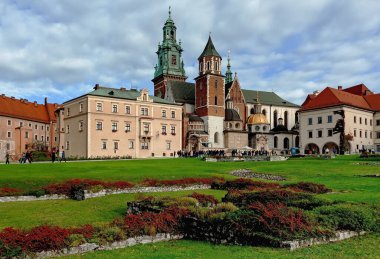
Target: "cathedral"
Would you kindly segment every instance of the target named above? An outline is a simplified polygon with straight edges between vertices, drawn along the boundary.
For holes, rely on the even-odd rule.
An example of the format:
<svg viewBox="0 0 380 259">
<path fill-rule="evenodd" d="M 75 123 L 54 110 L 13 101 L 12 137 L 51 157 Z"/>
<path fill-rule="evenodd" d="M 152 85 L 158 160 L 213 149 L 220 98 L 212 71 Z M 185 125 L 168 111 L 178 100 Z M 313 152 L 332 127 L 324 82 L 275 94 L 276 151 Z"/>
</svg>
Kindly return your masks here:
<svg viewBox="0 0 380 259">
<path fill-rule="evenodd" d="M 299 147 L 298 120 L 298 114 L 299 106 L 283 99 L 273 92 L 248 90 L 242 89 L 236 72 L 233 76 L 229 54 L 228 56 L 226 73 L 222 74 L 222 57 L 217 51 L 210 34 L 204 49 L 198 58 L 199 70 L 194 82 L 188 82 L 182 57 L 182 48 L 181 41 L 177 42 L 176 35 L 176 27 L 169 9 L 169 16 L 163 27 L 163 41 L 159 43 L 157 53 L 158 61 L 155 67 L 154 77 L 152 80 L 154 84 L 154 95 L 172 102 L 182 105 L 183 118 L 182 123 L 183 134 L 182 145 L 184 150 L 193 151 L 216 149 L 239 149 L 278 152 L 288 152 L 293 147 Z"/>
</svg>

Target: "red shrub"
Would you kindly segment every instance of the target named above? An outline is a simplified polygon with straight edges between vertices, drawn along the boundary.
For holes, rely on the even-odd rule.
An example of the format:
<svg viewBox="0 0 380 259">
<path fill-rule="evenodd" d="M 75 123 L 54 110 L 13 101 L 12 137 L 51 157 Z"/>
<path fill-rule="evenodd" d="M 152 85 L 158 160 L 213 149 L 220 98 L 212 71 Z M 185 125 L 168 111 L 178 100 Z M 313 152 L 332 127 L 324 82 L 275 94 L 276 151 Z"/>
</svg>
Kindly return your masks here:
<svg viewBox="0 0 380 259">
<path fill-rule="evenodd" d="M 256 181 L 249 179 L 244 178 L 240 178 L 234 180 L 216 183 L 214 181 L 213 185 L 213 189 L 240 189 L 238 190 L 246 189 L 254 189 L 267 188 L 271 189 L 278 188 L 280 184 L 274 183 L 270 183 L 266 182 Z"/>
<path fill-rule="evenodd" d="M 15 249 L 19 248 L 24 251 L 25 249 L 25 242 L 24 244 L 25 235 L 21 230 L 12 228 L 13 227 L 9 227 L 4 229 L 0 232 L 0 243 L 9 248 L 10 249 Z M 2 256 L 5 251 L 3 251 L 1 247 L 0 250 L 0 256 Z"/>
<path fill-rule="evenodd" d="M 176 185 L 183 186 L 195 184 L 210 184 L 216 179 L 214 178 L 182 178 L 184 179 L 168 180 L 148 179 L 144 179 L 141 183 L 141 185 L 146 186 L 153 186 L 151 187 L 160 186 L 169 186 Z"/>
<path fill-rule="evenodd" d="M 124 225 L 123 227 L 126 232 L 128 236 L 136 236 L 144 234 L 145 226 L 146 228 L 146 223 L 144 219 L 141 214 L 135 214 L 137 215 L 131 214 L 129 214 L 124 217 Z"/>
<path fill-rule="evenodd" d="M 318 194 L 321 194 L 326 193 L 331 191 L 331 189 L 328 189 L 325 185 L 308 182 L 300 182 L 298 183 L 285 185 L 284 187 L 286 187 L 296 191 L 300 191 Z"/>
<path fill-rule="evenodd" d="M 259 202 L 255 202 L 248 206 L 248 208 L 254 210 L 259 216 L 259 221 L 261 224 L 264 232 L 271 233 L 278 236 L 282 238 L 287 238 L 294 237 L 294 234 L 299 233 L 299 234 L 312 232 L 312 224 L 304 214 L 302 210 L 289 208 L 283 204 L 279 203 L 268 203 L 264 204 Z"/>
<path fill-rule="evenodd" d="M 22 190 L 21 190 L 17 188 L 6 187 L 2 187 L 1 189 L 0 187 L 0 196 L 14 196 L 22 194 Z"/>
<path fill-rule="evenodd" d="M 127 181 L 116 181 L 114 182 L 110 182 L 104 183 L 104 187 L 106 188 L 115 189 L 123 189 L 130 188 L 134 186 L 135 185 Z"/>
<path fill-rule="evenodd" d="M 28 251 L 35 252 L 45 251 L 50 250 L 57 250 L 61 249 L 65 246 L 65 242 L 70 233 L 69 230 L 55 226 L 39 226 L 32 229 L 26 233 L 24 242 L 26 247 Z"/>
<path fill-rule="evenodd" d="M 61 194 L 70 195 L 72 190 L 75 188 L 79 188 L 86 189 L 90 188 L 92 186 L 100 185 L 104 186 L 104 182 L 98 180 L 86 179 L 73 179 L 60 183 L 52 184 L 46 185 L 48 186 L 43 187 L 46 193 L 57 194 Z"/>
<path fill-rule="evenodd" d="M 70 229 L 70 234 L 80 234 L 84 236 L 86 238 L 92 238 L 95 232 L 95 228 L 91 225 L 90 224 L 86 224 L 86 225 L 79 227 Z"/>
<path fill-rule="evenodd" d="M 194 192 L 194 193 L 188 196 L 194 198 L 199 201 L 199 203 L 203 205 L 216 204 L 218 203 L 218 201 L 215 197 L 211 195 L 207 195 Z"/>
</svg>

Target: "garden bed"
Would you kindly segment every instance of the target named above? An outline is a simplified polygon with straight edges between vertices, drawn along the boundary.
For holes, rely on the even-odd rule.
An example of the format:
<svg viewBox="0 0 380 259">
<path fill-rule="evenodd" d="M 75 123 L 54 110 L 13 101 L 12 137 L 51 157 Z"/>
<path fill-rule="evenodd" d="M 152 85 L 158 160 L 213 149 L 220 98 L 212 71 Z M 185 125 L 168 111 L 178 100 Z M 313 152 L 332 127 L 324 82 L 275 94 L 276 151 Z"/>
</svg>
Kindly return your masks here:
<svg viewBox="0 0 380 259">
<path fill-rule="evenodd" d="M 286 178 L 281 176 L 272 174 L 256 173 L 249 169 L 238 169 L 230 172 L 231 175 L 242 178 L 255 178 L 267 180 L 280 181 L 285 181 L 286 179 Z"/>
</svg>

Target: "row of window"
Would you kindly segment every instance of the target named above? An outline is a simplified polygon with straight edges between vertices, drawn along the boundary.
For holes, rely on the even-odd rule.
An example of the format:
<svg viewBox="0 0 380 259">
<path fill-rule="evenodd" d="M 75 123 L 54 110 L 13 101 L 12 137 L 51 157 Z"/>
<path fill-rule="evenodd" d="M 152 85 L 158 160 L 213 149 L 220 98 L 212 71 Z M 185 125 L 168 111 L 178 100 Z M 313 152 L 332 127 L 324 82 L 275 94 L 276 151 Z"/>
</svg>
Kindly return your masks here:
<svg viewBox="0 0 380 259">
<path fill-rule="evenodd" d="M 364 138 L 368 138 L 368 131 L 364 131 Z M 359 137 L 362 138 L 363 136 L 362 130 L 359 130 Z M 354 137 L 357 137 L 357 131 L 358 130 L 354 129 Z M 372 138 L 372 133 L 370 130 L 369 138 L 373 139 Z"/>
<path fill-rule="evenodd" d="M 12 120 L 7 120 L 7 124 L 8 126 L 12 126 Z M 23 123 L 25 122 L 20 121 L 19 124 L 20 127 L 24 127 L 22 126 L 27 125 Z M 38 125 L 36 123 L 34 126 L 35 131 L 36 130 L 38 129 Z M 32 128 L 32 123 L 28 123 L 28 127 Z M 46 130 L 49 131 L 50 127 L 48 126 L 46 126 Z M 44 126 L 42 124 L 41 126 L 41 130 L 44 130 Z"/>
<path fill-rule="evenodd" d="M 323 130 L 317 130 L 317 138 L 322 138 L 323 136 Z M 333 130 L 331 129 L 327 129 L 327 137 L 332 137 L 333 135 Z M 313 138 L 313 131 L 308 131 L 308 136 L 309 138 Z"/>
<path fill-rule="evenodd" d="M 149 143 L 151 142 L 143 141 L 139 143 L 141 144 L 140 145 L 141 149 L 146 150 L 148 150 L 150 146 Z M 102 140 L 101 143 L 101 149 L 103 150 L 107 150 L 108 145 L 108 141 L 106 140 Z M 134 149 L 135 147 L 135 140 L 129 140 L 128 143 L 128 148 L 130 149 Z M 114 150 L 118 150 L 119 148 L 119 141 L 113 141 L 113 148 Z M 171 142 L 166 142 L 166 148 L 167 150 L 171 150 Z M 69 150 L 70 148 L 70 143 L 68 140 L 66 143 L 66 150 Z"/>
<path fill-rule="evenodd" d="M 368 123 L 368 122 L 367 118 L 364 118 L 364 124 L 367 125 Z M 362 121 L 362 117 L 359 117 L 359 124 L 362 124 L 363 120 Z M 354 123 L 357 123 L 357 118 L 358 117 L 354 116 Z M 377 120 L 376 123 L 378 127 L 380 124 L 380 120 Z M 372 119 L 370 119 L 369 122 L 370 126 L 372 126 Z"/>
<path fill-rule="evenodd" d="M 327 123 L 332 123 L 333 121 L 333 117 L 332 115 L 328 115 L 327 118 Z M 323 122 L 323 118 L 324 117 L 320 116 L 318 117 L 317 118 L 317 124 L 322 124 Z M 308 125 L 313 125 L 313 118 L 308 118 Z"/>
<path fill-rule="evenodd" d="M 140 115 L 143 116 L 149 116 L 149 109 L 146 107 L 141 107 L 140 110 Z M 100 111 L 99 112 L 103 111 L 103 104 L 101 103 L 97 103 L 96 106 L 96 111 Z M 118 113 L 118 104 L 112 104 L 112 113 Z M 131 106 L 127 105 L 125 107 L 125 114 L 131 114 Z M 164 118 L 168 117 L 167 116 L 167 110 L 164 110 L 164 108 L 161 112 L 162 114 L 160 115 Z M 176 113 L 175 111 L 171 111 L 171 118 L 175 118 L 176 117 Z"/>
<path fill-rule="evenodd" d="M 12 138 L 12 132 L 8 131 L 7 134 L 7 138 Z M 24 135 L 26 139 L 30 138 L 30 136 L 29 132 L 25 132 L 25 135 Z M 34 140 L 38 141 L 36 140 L 38 140 L 38 136 L 36 133 L 34 136 Z M 40 136 L 40 140 L 43 141 L 45 140 L 44 136 Z M 49 141 L 50 140 L 49 136 L 47 136 L 46 139 L 46 141 Z"/>
</svg>

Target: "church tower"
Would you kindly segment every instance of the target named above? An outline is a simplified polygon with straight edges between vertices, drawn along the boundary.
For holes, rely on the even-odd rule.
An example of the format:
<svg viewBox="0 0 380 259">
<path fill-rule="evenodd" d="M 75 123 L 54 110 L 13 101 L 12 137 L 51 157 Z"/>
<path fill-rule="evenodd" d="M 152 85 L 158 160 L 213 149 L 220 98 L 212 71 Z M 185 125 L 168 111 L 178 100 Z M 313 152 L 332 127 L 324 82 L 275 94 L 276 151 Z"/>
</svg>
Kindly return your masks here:
<svg viewBox="0 0 380 259">
<path fill-rule="evenodd" d="M 169 16 L 164 25 L 163 30 L 163 42 L 158 44 L 158 49 L 156 53 L 158 57 L 158 62 L 155 67 L 155 71 L 153 80 L 154 86 L 154 95 L 163 98 L 165 95 L 168 81 L 171 80 L 185 81 L 187 78 L 184 68 L 184 64 L 181 55 L 183 50 L 181 46 L 181 40 L 177 44 L 176 35 L 176 27 L 171 17 L 171 11 L 169 6 Z"/>
<path fill-rule="evenodd" d="M 209 38 L 204 50 L 198 59 L 199 63 L 199 76 L 195 78 L 196 83 L 195 86 L 195 113 L 204 120 L 206 130 L 209 136 L 209 147 L 216 148 L 224 148 L 224 137 L 223 132 L 224 128 L 225 106 L 225 100 L 224 77 L 221 73 L 221 64 L 222 58 L 216 50 L 212 41 L 211 36 Z"/>
</svg>

